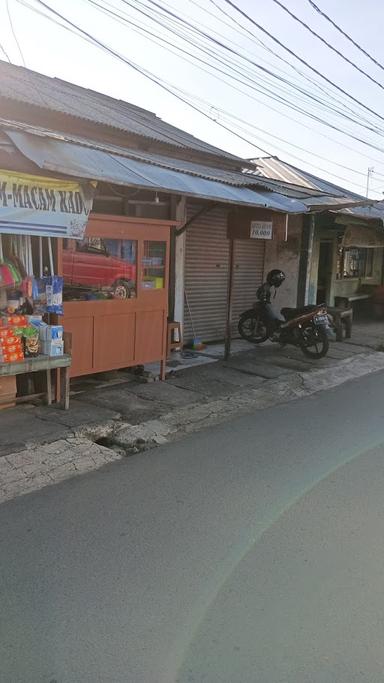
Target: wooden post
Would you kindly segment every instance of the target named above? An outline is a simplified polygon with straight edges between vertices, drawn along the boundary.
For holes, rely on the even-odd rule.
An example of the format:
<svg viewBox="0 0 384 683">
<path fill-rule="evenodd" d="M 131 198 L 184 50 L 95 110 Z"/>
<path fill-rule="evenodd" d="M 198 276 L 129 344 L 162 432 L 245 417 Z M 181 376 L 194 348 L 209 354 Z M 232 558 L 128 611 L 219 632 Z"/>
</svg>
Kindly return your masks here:
<svg viewBox="0 0 384 683">
<path fill-rule="evenodd" d="M 52 386 L 51 369 L 47 369 L 46 372 L 47 395 L 47 404 L 49 407 L 52 403 Z"/>
<path fill-rule="evenodd" d="M 56 249 L 55 252 L 55 259 L 57 266 L 56 271 L 59 276 L 63 275 L 63 238 L 59 238 L 55 240 Z M 60 403 L 62 394 L 61 385 L 62 374 L 58 367 L 55 374 L 55 399 L 57 403 Z M 72 354 L 72 335 L 64 332 L 64 353 Z M 55 315 L 55 324 L 59 324 L 59 317 Z"/>
<path fill-rule="evenodd" d="M 61 387 L 61 404 L 65 411 L 69 409 L 70 387 L 70 376 L 69 367 L 62 368 Z"/>
<path fill-rule="evenodd" d="M 230 239 L 229 260 L 228 288 L 227 293 L 226 327 L 225 338 L 225 343 L 224 360 L 228 360 L 230 356 L 231 348 L 231 334 L 232 312 L 233 286 L 234 264 L 234 247 L 235 243 L 233 239 Z"/>
<path fill-rule="evenodd" d="M 160 363 L 160 381 L 165 381 L 166 375 L 166 368 L 168 352 L 168 318 L 166 314 L 164 314 L 163 325 L 162 351 L 162 357 Z"/>
</svg>

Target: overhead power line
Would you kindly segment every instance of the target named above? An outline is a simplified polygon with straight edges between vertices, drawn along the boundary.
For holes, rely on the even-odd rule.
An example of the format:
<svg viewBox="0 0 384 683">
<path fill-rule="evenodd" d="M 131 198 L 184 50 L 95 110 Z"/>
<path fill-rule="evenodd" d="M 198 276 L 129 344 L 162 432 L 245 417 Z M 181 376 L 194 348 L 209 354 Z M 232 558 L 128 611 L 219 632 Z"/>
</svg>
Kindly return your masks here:
<svg viewBox="0 0 384 683">
<path fill-rule="evenodd" d="M 384 86 L 358 65 L 335 47 L 313 29 L 305 22 L 302 20 L 282 3 L 280 0 L 271 0 L 276 4 L 288 14 L 292 18 L 301 25 L 314 36 L 340 57 L 346 62 L 363 75 L 383 90 L 384 90 Z"/>
<path fill-rule="evenodd" d="M 240 126 L 229 121 L 230 125 L 226 125 L 222 122 L 216 120 L 212 113 L 208 114 L 195 104 L 196 100 L 205 101 L 198 97 L 190 95 L 155 76 L 155 75 L 127 59 L 85 31 L 45 3 L 39 0 L 39 4 L 56 16 L 62 21 L 69 25 L 69 27 L 61 23 L 55 18 L 36 10 L 26 3 L 22 2 L 27 7 L 36 11 L 47 19 L 68 30 L 90 43 L 99 47 L 138 71 L 157 85 L 161 87 L 187 105 L 233 135 L 244 141 L 248 144 L 260 150 L 269 156 L 274 156 L 270 151 L 260 146 L 260 139 L 250 131 L 246 130 Z M 355 170 L 314 154 L 307 150 L 275 136 L 233 115 L 215 107 L 218 112 L 222 111 L 227 116 L 232 120 L 241 122 L 250 127 L 263 132 L 291 146 L 301 149 L 306 153 L 322 158 L 326 161 L 342 167 L 355 173 L 360 173 Z M 320 171 L 325 171 L 324 169 L 320 169 L 313 164 L 299 157 L 293 157 Z M 327 170 L 326 172 L 349 184 L 358 185 Z M 211 103 L 204 102 L 207 108 L 211 109 Z M 245 132 L 248 136 L 241 135 L 238 131 Z M 262 140 L 263 144 L 270 144 L 268 141 Z M 250 134 L 253 140 L 249 139 Z M 361 189 L 361 184 L 357 186 Z M 258 140 L 256 144 L 254 140 Z"/>
<path fill-rule="evenodd" d="M 305 148 L 292 143 L 263 129 L 253 125 L 234 115 L 229 113 L 222 109 L 215 107 L 219 115 L 223 114 L 224 118 L 229 120 L 231 134 L 239 131 L 247 135 L 246 141 L 251 145 L 255 145 L 254 140 L 260 149 L 260 142 L 265 145 L 273 144 L 278 150 L 277 154 L 280 158 L 282 153 L 289 154 L 290 157 L 313 168 L 318 172 L 332 176 L 348 184 L 353 185 L 361 190 L 365 187 L 365 183 L 358 183 L 347 179 L 327 169 L 318 166 L 312 162 L 291 152 L 283 149 L 278 145 L 255 134 L 253 131 L 259 131 L 289 146 L 302 151 L 305 153 L 342 168 L 365 178 L 366 178 L 366 173 L 361 172 L 333 161 L 321 155 L 311 152 Z M 210 104 L 196 97 L 209 108 Z M 267 156 L 276 156 L 271 150 Z M 237 122 L 243 123 L 247 128 L 238 124 Z"/>
<path fill-rule="evenodd" d="M 11 63 L 10 57 L 9 56 L 4 47 L 2 43 L 0 43 L 0 48 L 6 58 L 9 63 Z"/>
<path fill-rule="evenodd" d="M 13 22 L 9 5 L 9 0 L 6 0 L 6 7 L 9 21 L 12 33 L 13 36 L 15 41 L 22 61 L 24 67 L 26 67 L 26 63 L 24 58 L 23 53 L 14 28 Z"/>
<path fill-rule="evenodd" d="M 238 57 L 239 56 L 243 59 L 251 64 L 259 70 L 277 79 L 277 75 L 264 67 L 263 67 L 252 59 L 247 58 L 230 48 L 227 42 L 224 43 L 214 38 L 212 33 L 207 33 L 192 26 L 192 30 L 199 33 L 207 39 L 213 41 L 215 45 L 225 50 Z M 182 21 L 186 24 L 185 20 L 182 20 L 179 15 L 173 11 L 166 9 L 165 7 L 154 0 L 146 0 L 146 2 L 178 21 Z M 134 4 L 128 0 L 121 0 L 124 4 L 129 5 L 138 11 L 143 11 L 137 9 L 137 5 L 143 5 L 143 2 L 139 0 L 135 0 Z M 348 96 L 346 97 L 353 98 L 350 94 L 343 90 L 340 91 L 344 94 Z M 384 119 L 381 115 L 370 110 L 374 115 Z M 368 108 L 358 100 L 355 101 L 364 108 Z M 323 78 L 326 78 L 319 72 L 315 72 Z M 270 36 L 272 35 L 264 29 L 262 29 Z M 274 38 L 281 46 L 283 44 Z M 233 3 L 229 3 L 231 6 L 236 7 Z M 291 52 L 289 49 L 284 46 L 284 48 Z M 242 10 L 238 10 L 243 14 Z M 305 62 L 304 62 L 307 66 L 309 65 Z M 285 80 L 280 78 L 279 80 Z M 229 0 L 224 1 L 229 2 Z"/>
<path fill-rule="evenodd" d="M 297 104 L 291 102 L 275 94 L 269 89 L 264 88 L 269 98 L 275 100 L 279 103 L 303 115 L 310 116 L 312 120 L 316 121 L 346 135 L 363 144 L 382 152 L 383 148 L 377 146 L 349 132 L 345 128 L 341 128 L 332 124 L 329 120 L 327 121 L 312 113 L 304 109 Z M 189 51 L 188 52 L 177 46 L 173 38 L 172 49 L 168 47 L 169 51 L 173 53 L 175 48 L 188 55 L 188 59 L 185 57 L 181 57 L 187 61 L 190 62 L 189 56 L 190 57 L 205 64 L 210 68 L 214 68 L 211 62 L 206 62 Z M 114 18 L 124 19 L 130 26 L 134 25 L 141 32 L 149 31 L 141 24 L 140 25 L 134 23 L 130 18 L 126 19 L 120 15 L 113 11 L 111 13 Z M 219 77 L 214 72 L 213 76 L 219 80 L 226 83 L 231 87 L 246 96 L 258 102 L 258 100 L 249 94 L 229 83 L 226 80 Z M 264 92 L 253 83 L 253 80 L 251 85 L 245 81 L 234 76 L 230 76 L 235 80 L 258 92 Z M 124 4 L 134 7 L 139 12 L 143 15 L 143 11 L 137 8 L 137 4 L 143 4 L 135 1 L 134 5 L 128 0 L 124 0 Z M 152 17 L 144 12 L 144 16 L 151 18 L 157 27 L 159 21 L 157 16 Z M 99 9 L 103 7 L 94 0 L 85 0 L 93 5 L 96 5 Z M 228 75 L 225 71 L 215 66 L 215 70 L 223 74 Z M 206 52 L 212 57 L 216 58 L 216 55 L 211 52 Z M 159 40 L 166 40 L 161 36 L 159 36 Z M 111 11 L 106 8 L 105 7 L 102 11 Z M 188 40 L 183 34 L 183 40 Z M 350 118 L 345 113 L 343 117 Z M 153 39 L 153 33 L 149 32 Z M 195 47 L 197 46 L 193 43 L 190 43 Z M 225 64 L 227 63 L 219 61 L 220 63 Z M 237 69 L 235 73 L 240 73 Z M 158 44 L 157 40 L 153 41 Z M 270 105 L 265 105 L 270 108 Z M 168 41 L 165 42 L 169 45 Z M 174 35 L 180 35 L 171 33 Z M 276 110 L 272 107 L 275 112 Z"/>
<path fill-rule="evenodd" d="M 231 0 L 224 0 L 225 2 L 239 13 L 251 23 L 264 33 L 286 51 L 298 60 L 308 68 L 319 76 L 330 85 L 372 114 L 384 121 L 384 117 L 374 110 L 356 98 L 323 74 L 317 69 L 283 43 L 260 24 L 240 8 Z"/>
<path fill-rule="evenodd" d="M 308 0 L 309 3 L 315 11 L 325 19 L 340 33 L 350 42 L 361 52 L 377 66 L 384 71 L 384 65 L 382 64 L 360 45 L 347 33 L 334 21 L 311 0 Z"/>
<path fill-rule="evenodd" d="M 163 36 L 158 35 L 147 29 L 143 23 L 138 24 L 134 22 L 129 18 L 124 18 L 129 15 L 121 15 L 99 3 L 95 0 L 85 0 L 109 15 L 114 19 L 135 27 L 139 33 L 147 37 L 149 36 L 151 41 L 164 48 L 163 42 L 166 45 L 165 49 L 173 54 L 177 54 L 177 49 L 181 54 L 181 58 L 191 64 L 193 64 L 192 58 L 210 68 L 214 68 L 211 63 L 193 54 L 189 51 L 184 49 L 176 44 L 173 38 L 173 42 L 166 40 Z M 235 90 L 255 101 L 260 102 L 257 98 L 232 84 L 225 79 L 210 71 L 200 66 L 200 69 L 222 82 L 228 85 Z M 235 80 L 246 85 L 246 87 L 250 87 L 259 91 L 257 87 L 253 85 L 251 86 L 242 80 L 232 76 Z M 219 68 L 214 69 L 222 74 L 227 75 L 225 71 Z M 303 110 L 294 105 L 295 111 L 303 112 Z M 269 105 L 265 105 L 271 109 L 278 111 Z M 269 91 L 271 96 L 273 97 L 272 91 Z M 237 69 L 235 73 L 240 73 Z M 153 22 L 157 21 L 154 17 Z M 297 119 L 293 119 L 297 123 Z"/>
<path fill-rule="evenodd" d="M 294 102 L 286 100 L 280 96 L 274 94 L 271 90 L 264 87 L 268 97 L 274 99 L 281 104 L 294 110 L 303 115 L 310 116 L 314 120 L 322 124 L 332 128 L 337 131 L 347 135 L 357 141 L 374 148 L 382 152 L 383 150 L 382 148 L 378 147 L 355 135 L 344 128 L 341 128 L 332 124 L 329 119 L 326 121 L 314 113 L 308 112 L 310 111 L 304 109 Z M 214 59 L 218 59 L 216 52 L 208 52 L 198 44 L 200 51 L 206 52 L 211 58 L 210 64 L 208 63 L 189 51 L 187 52 L 181 48 L 175 43 L 173 38 L 172 46 L 188 55 L 190 57 L 209 66 L 209 68 L 214 68 L 212 62 L 212 56 Z M 125 4 L 133 8 L 138 12 L 149 18 L 158 26 L 160 20 L 158 15 L 148 14 L 144 12 L 137 5 L 143 5 L 143 3 L 137 0 L 133 3 L 128 0 L 122 0 Z M 239 80 L 239 78 L 232 75 L 230 77 L 246 86 L 247 87 L 257 91 L 262 92 L 252 79 L 252 85 L 244 81 L 244 78 Z M 176 35 L 179 37 L 181 37 L 195 47 L 198 46 L 190 40 L 187 36 L 176 33 L 172 30 L 172 36 Z M 232 85 L 227 83 L 231 87 L 252 99 L 256 99 L 248 94 Z M 140 24 L 140 29 L 137 24 L 134 24 L 140 32 L 143 31 L 148 31 L 148 29 L 144 28 L 143 24 Z M 214 69 L 219 72 L 228 76 L 228 73 L 217 67 Z M 93 0 L 85 0 L 93 4 L 97 4 L 100 9 L 100 5 Z M 349 118 L 352 122 L 352 119 L 346 113 L 342 114 L 343 118 Z M 125 19 L 131 26 L 133 22 L 130 16 L 128 20 Z M 217 41 L 213 38 L 210 38 L 215 41 L 215 45 L 223 45 Z M 381 131 L 375 130 L 373 132 L 382 135 Z M 164 42 L 164 39 L 161 35 L 157 37 Z M 227 65 L 227 62 L 220 61 L 219 59 L 219 63 Z M 240 74 L 239 69 L 235 69 L 236 74 Z M 161 6 L 162 11 L 166 12 L 168 11 Z M 172 11 L 172 17 L 176 17 L 179 15 L 175 15 Z M 168 28 L 170 30 L 165 24 L 161 24 L 164 28 Z M 213 74 L 215 78 L 221 79 L 215 74 Z M 114 12 L 113 13 L 114 16 L 120 16 Z M 197 31 L 199 30 L 194 27 L 190 27 Z M 153 0 L 146 0 L 150 2 L 153 4 Z M 368 127 L 369 130 L 372 131 L 372 127 Z M 359 125 L 364 125 L 361 121 Z M 231 68 L 233 69 L 233 64 L 231 64 Z M 206 33 L 205 36 L 210 37 Z M 318 99 L 314 98 L 318 103 Z M 151 33 L 152 38 L 154 33 Z M 235 56 L 236 54 L 234 51 L 233 53 Z M 107 8 L 104 9 L 108 12 Z M 186 61 L 190 61 L 188 58 Z M 355 120 L 354 123 L 358 123 Z M 269 106 L 270 109 L 270 105 L 265 105 Z M 174 50 L 170 50 L 171 52 Z"/>
<path fill-rule="evenodd" d="M 218 60 L 217 47 L 223 48 L 225 50 L 230 52 L 230 54 L 236 57 L 240 57 L 265 74 L 285 83 L 289 83 L 290 82 L 277 76 L 271 70 L 267 69 L 256 62 L 245 57 L 229 47 L 227 43 L 225 44 L 213 37 L 212 33 L 207 33 L 191 25 L 181 19 L 179 15 L 172 11 L 167 10 L 166 8 L 153 0 L 145 0 L 150 4 L 163 12 L 167 13 L 173 19 L 177 21 L 182 22 L 190 27 L 194 33 L 198 33 L 206 39 L 214 43 L 215 47 L 214 53 L 210 52 L 211 58 Z M 316 108 L 314 114 L 297 107 L 296 102 L 288 101 L 279 98 L 278 101 L 284 105 L 294 109 L 305 115 L 309 115 L 312 119 L 320 121 L 344 134 L 345 130 L 332 125 L 329 120 L 325 122 L 316 115 Z M 354 123 L 365 128 L 381 137 L 383 134 L 381 128 L 377 128 L 378 124 L 375 124 L 375 128 L 372 128 L 372 125 L 364 125 L 364 118 L 356 119 L 350 117 L 346 111 L 347 107 L 345 104 L 343 112 L 338 112 L 343 118 L 347 118 Z M 134 0 L 134 2 L 127 0 L 121 0 L 122 2 L 151 19 L 157 24 L 160 20 L 159 15 L 155 18 L 150 14 L 146 14 L 139 6 L 144 4 L 138 0 Z M 276 99 L 276 96 L 268 88 L 266 91 L 269 97 Z M 260 90 L 255 84 L 256 82 L 259 86 L 259 81 L 253 81 L 252 89 Z M 328 109 L 332 109 L 334 112 L 337 111 L 334 106 L 328 104 Z M 311 99 L 319 102 L 319 99 L 312 95 Z M 190 38 L 184 36 L 184 39 L 191 43 Z M 234 69 L 233 64 L 229 64 L 229 68 Z M 298 89 L 301 93 L 305 92 L 300 88 Z M 245 83 L 246 87 L 250 87 L 248 83 Z M 163 22 L 162 26 L 167 28 Z M 361 142 L 361 137 L 357 139 Z M 195 48 L 196 44 L 192 43 Z M 244 80 L 240 82 L 244 84 Z M 370 144 L 365 142 L 362 144 Z M 146 4 L 144 6 L 147 10 Z M 352 113 L 356 116 L 355 112 Z"/>
<path fill-rule="evenodd" d="M 222 7 L 215 2 L 215 0 L 209 0 L 219 12 L 219 14 L 209 10 L 206 6 L 202 5 L 196 0 L 190 0 L 190 2 L 206 14 L 213 18 L 216 24 L 219 22 L 233 31 L 234 24 L 238 27 L 237 32 L 242 39 L 245 37 L 259 47 L 266 51 L 285 64 L 298 75 L 324 94 L 328 96 L 330 94 L 323 85 L 303 71 L 299 69 L 288 60 L 283 57 L 250 31 L 233 17 Z M 278 71 L 285 76 L 288 76 L 289 74 L 271 62 L 264 59 L 260 58 L 264 63 Z M 239 48 L 245 47 L 229 39 L 225 36 L 226 42 L 234 45 Z M 229 20 L 223 19 L 221 15 L 229 18 Z M 247 49 L 248 55 L 252 54 Z M 164 1 L 162 5 L 168 5 Z M 215 30 L 216 35 L 219 35 Z M 189 17 L 189 15 L 183 15 Z"/>
<path fill-rule="evenodd" d="M 167 41 L 162 34 L 154 35 L 142 22 L 138 26 L 129 15 L 122 15 L 92 0 L 84 0 L 119 20 L 134 26 L 140 32 L 146 33 L 169 46 L 169 51 L 174 52 L 174 48 L 191 58 L 208 66 L 210 70 L 214 69 L 251 89 L 273 98 L 287 106 L 312 117 L 313 113 L 299 109 L 297 103 L 298 99 L 296 92 L 294 101 L 284 100 L 286 93 L 281 84 L 287 85 L 300 93 L 299 98 L 304 98 L 311 103 L 316 102 L 315 115 L 318 110 L 318 105 L 349 120 L 353 123 L 363 127 L 376 134 L 382 136 L 382 130 L 364 123 L 364 119 L 357 113 L 340 103 L 343 108 L 328 104 L 322 98 L 312 94 L 300 86 L 293 83 L 243 56 L 215 39 L 213 35 L 208 35 L 180 18 L 177 19 L 196 33 L 200 33 L 203 37 L 214 43 L 215 49 L 209 48 L 193 39 L 188 35 L 181 33 L 179 28 L 171 28 L 165 23 L 160 20 L 164 17 L 160 14 L 154 16 L 150 11 L 146 12 L 138 6 L 144 4 L 136 0 L 134 3 L 123 0 L 125 4 L 152 21 L 158 30 L 159 24 L 171 33 L 171 42 Z M 224 47 L 231 52 L 234 57 L 240 57 L 263 71 L 263 76 L 257 78 L 247 70 L 231 57 L 231 59 L 222 58 L 216 46 Z M 175 36 L 199 50 L 199 55 L 203 52 L 209 57 L 209 63 L 199 56 L 184 49 L 173 40 Z M 276 88 L 283 89 L 284 93 L 283 98 L 264 85 L 263 82 L 269 84 L 268 75 L 277 80 L 278 84 L 271 83 Z M 214 65 L 214 60 L 236 74 L 236 76 Z M 347 110 L 352 112 L 353 116 L 348 115 Z M 162 7 L 162 11 L 168 11 Z"/>
<path fill-rule="evenodd" d="M 241 34 L 246 35 L 248 39 L 260 46 L 280 61 L 287 65 L 299 75 L 324 93 L 328 95 L 328 92 L 323 85 L 298 68 L 288 60 L 270 47 L 251 31 L 244 26 L 223 7 L 222 8 L 216 0 L 210 0 L 211 4 L 218 10 L 220 14 L 225 16 L 230 19 L 230 23 L 224 20 L 217 15 L 200 6 L 195 0 L 190 0 L 195 4 L 215 18 L 231 28 L 233 28 L 233 23 L 241 30 Z M 272 66 L 270 62 L 267 63 Z"/>
<path fill-rule="evenodd" d="M 246 137 L 233 129 L 233 123 L 231 127 L 215 119 L 212 114 L 208 114 L 194 103 L 189 101 L 190 95 L 185 97 L 179 94 L 184 92 L 167 83 L 141 67 L 127 59 L 107 46 L 87 32 L 56 11 L 51 8 L 43 0 L 38 0 L 39 4 L 43 6 L 71 27 L 71 31 L 77 35 L 94 44 L 111 54 L 130 66 L 187 105 L 233 135 L 246 142 L 253 147 L 258 149 L 268 156 L 273 156 L 272 152 L 260 146 L 259 141 L 255 142 L 249 138 L 249 132 L 245 130 L 248 136 Z M 357 185 L 357 184 L 331 172 L 327 172 L 347 184 Z M 320 169 L 310 162 L 309 165 L 318 170 L 325 171 L 325 169 Z M 309 163 L 299 157 L 294 157 L 307 164 Z M 61 27 L 68 28 L 55 20 L 54 20 Z M 244 131 L 240 126 L 236 126 L 238 130 Z M 236 119 L 233 115 L 228 114 L 229 117 Z M 256 139 L 253 133 L 250 133 L 252 138 Z M 44 15 L 48 19 L 52 19 L 50 16 Z M 247 126 L 251 125 L 244 121 Z M 363 186 L 358 185 L 359 189 Z M 242 121 L 240 118 L 236 120 Z M 179 90 L 179 93 L 174 91 Z"/>
<path fill-rule="evenodd" d="M 214 119 L 197 107 L 189 102 L 184 98 L 172 91 L 171 87 L 158 79 L 155 75 L 149 72 L 117 52 L 93 36 L 88 32 L 78 26 L 45 3 L 43 0 L 37 0 L 38 3 L 43 6 L 55 15 L 67 23 L 78 32 L 82 34 L 104 50 L 119 59 L 157 85 L 207 118 L 213 121 Z M 232 132 L 230 128 L 219 122 L 215 121 L 216 124 L 229 132 Z M 250 142 L 242 136 L 236 133 L 232 133 L 237 137 L 248 143 Z M 253 144 L 265 154 L 270 155 L 268 151 Z"/>
</svg>

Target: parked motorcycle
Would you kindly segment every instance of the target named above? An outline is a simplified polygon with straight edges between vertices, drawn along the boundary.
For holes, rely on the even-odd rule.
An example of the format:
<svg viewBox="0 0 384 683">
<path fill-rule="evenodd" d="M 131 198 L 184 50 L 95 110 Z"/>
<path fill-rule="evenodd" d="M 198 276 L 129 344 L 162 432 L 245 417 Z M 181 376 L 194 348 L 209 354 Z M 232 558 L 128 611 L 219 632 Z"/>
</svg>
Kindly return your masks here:
<svg viewBox="0 0 384 683">
<path fill-rule="evenodd" d="M 247 341 L 257 344 L 270 340 L 284 345 L 289 344 L 299 347 L 306 356 L 313 359 L 319 359 L 325 356 L 329 349 L 329 319 L 325 305 L 307 306 L 300 308 L 283 308 L 280 315 L 276 314 L 271 304 L 271 291 L 274 287 L 274 296 L 276 296 L 276 290 L 285 281 L 285 275 L 282 270 L 274 269 L 268 273 L 266 282 L 257 291 L 257 301 L 252 308 L 242 313 L 239 320 L 238 329 L 240 336 Z"/>
</svg>

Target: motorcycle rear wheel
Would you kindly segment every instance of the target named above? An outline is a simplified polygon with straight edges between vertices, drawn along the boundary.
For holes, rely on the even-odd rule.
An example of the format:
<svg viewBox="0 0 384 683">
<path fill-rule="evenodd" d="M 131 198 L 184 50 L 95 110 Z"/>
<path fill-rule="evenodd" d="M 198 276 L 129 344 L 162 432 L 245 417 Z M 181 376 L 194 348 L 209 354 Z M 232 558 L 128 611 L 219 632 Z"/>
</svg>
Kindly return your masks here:
<svg viewBox="0 0 384 683">
<path fill-rule="evenodd" d="M 328 353 L 329 347 L 329 340 L 324 328 L 309 326 L 302 330 L 303 337 L 300 346 L 303 354 L 312 359 L 319 359 L 323 357 Z"/>
<path fill-rule="evenodd" d="M 269 337 L 266 323 L 257 311 L 248 311 L 240 317 L 238 325 L 238 331 L 241 337 L 247 341 L 256 344 L 264 343 Z"/>
</svg>

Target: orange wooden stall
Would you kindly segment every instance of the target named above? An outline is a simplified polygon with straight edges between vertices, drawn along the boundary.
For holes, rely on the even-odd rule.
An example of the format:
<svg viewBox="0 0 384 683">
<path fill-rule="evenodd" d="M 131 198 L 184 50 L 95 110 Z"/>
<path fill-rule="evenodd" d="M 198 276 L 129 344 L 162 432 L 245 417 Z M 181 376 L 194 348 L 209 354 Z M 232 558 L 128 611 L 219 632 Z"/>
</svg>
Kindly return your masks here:
<svg viewBox="0 0 384 683">
<path fill-rule="evenodd" d="M 58 272 L 64 275 L 65 288 L 71 280 L 71 253 L 76 255 L 76 267 L 85 281 L 95 279 L 95 271 L 101 272 L 99 264 L 108 265 L 109 271 L 121 261 L 106 252 L 97 260 L 97 249 L 87 246 L 93 242 L 100 248 L 100 243 L 130 244 L 135 253 L 135 263 L 131 266 L 130 279 L 136 279 L 135 292 L 131 298 L 106 298 L 99 300 L 65 300 L 63 323 L 65 331 L 72 333 L 72 349 L 73 357 L 71 373 L 73 377 L 158 361 L 162 363 L 162 378 L 165 370 L 168 300 L 170 229 L 178 222 L 159 220 L 132 218 L 94 214 L 90 218 L 86 231 L 87 245 L 83 254 L 81 244 L 74 245 L 69 241 L 60 241 L 58 251 Z M 115 286 L 113 297 L 123 290 L 120 279 Z M 154 247 L 161 253 L 161 257 L 150 257 Z"/>
</svg>

